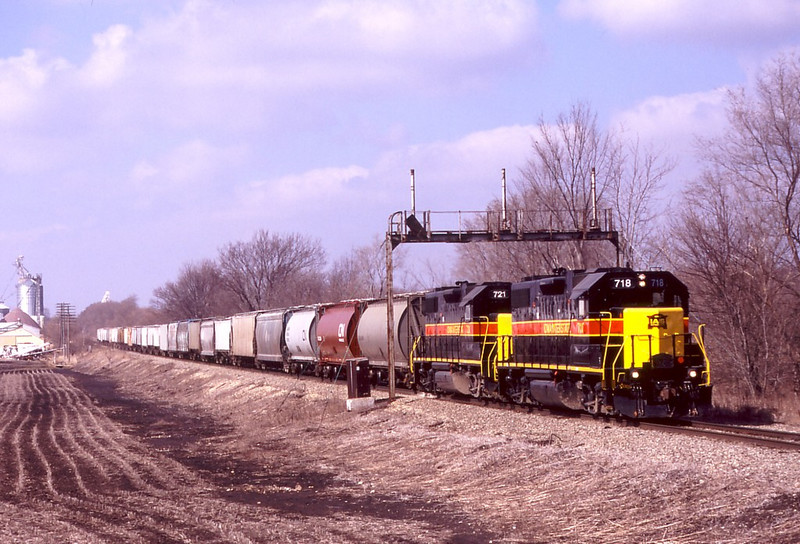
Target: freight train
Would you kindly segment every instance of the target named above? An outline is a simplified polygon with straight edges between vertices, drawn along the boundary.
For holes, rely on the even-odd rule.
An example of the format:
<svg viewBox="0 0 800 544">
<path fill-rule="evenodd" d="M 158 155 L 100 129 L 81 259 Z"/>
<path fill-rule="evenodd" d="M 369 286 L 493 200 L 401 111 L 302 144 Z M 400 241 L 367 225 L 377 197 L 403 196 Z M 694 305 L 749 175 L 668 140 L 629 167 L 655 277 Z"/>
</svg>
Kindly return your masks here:
<svg viewBox="0 0 800 544">
<path fill-rule="evenodd" d="M 709 361 L 704 345 L 702 324 L 694 334 L 689 331 L 689 294 L 685 285 L 667 271 L 635 271 L 629 268 L 605 268 L 579 271 L 559 270 L 550 275 L 529 277 L 519 282 L 465 282 L 424 292 L 401 295 L 393 298 L 395 378 L 407 387 L 439 395 L 464 395 L 486 400 L 499 400 L 534 407 L 557 407 L 600 415 L 636 418 L 662 418 L 694 415 L 710 406 L 712 389 Z M 367 359 L 374 381 L 385 381 L 389 375 L 387 299 L 367 299 L 246 313 L 232 316 L 139 327 L 98 328 L 97 339 L 103 344 L 159 355 L 316 374 L 333 378 L 341 373 L 350 359 Z"/>
</svg>

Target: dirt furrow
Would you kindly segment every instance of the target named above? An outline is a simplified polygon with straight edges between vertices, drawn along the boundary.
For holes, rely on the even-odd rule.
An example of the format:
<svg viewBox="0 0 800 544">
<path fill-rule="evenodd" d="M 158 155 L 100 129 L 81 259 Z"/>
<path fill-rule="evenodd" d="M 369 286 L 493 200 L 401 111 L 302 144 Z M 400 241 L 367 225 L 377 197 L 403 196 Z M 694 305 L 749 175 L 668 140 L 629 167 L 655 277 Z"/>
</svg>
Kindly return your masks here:
<svg viewBox="0 0 800 544">
<path fill-rule="evenodd" d="M 52 466 L 57 467 L 56 483 L 62 494 L 69 496 L 88 497 L 91 493 L 85 483 L 74 453 L 70 448 L 70 444 L 66 436 L 71 423 L 68 405 L 61 404 L 59 400 L 58 387 L 55 385 L 51 388 L 46 388 L 48 403 L 51 408 L 48 420 L 47 433 L 43 436 L 42 447 L 51 453 L 50 457 Z"/>
<path fill-rule="evenodd" d="M 17 473 L 17 479 L 14 486 L 13 492 L 19 495 L 22 493 L 30 476 L 26 468 L 27 463 L 25 455 L 24 444 L 26 440 L 30 438 L 29 432 L 31 425 L 31 403 L 20 403 L 21 412 L 19 422 L 12 429 L 11 442 L 13 450 L 13 457 L 15 461 Z"/>
<path fill-rule="evenodd" d="M 3 495 L 16 493 L 21 487 L 22 477 L 20 455 L 18 444 L 18 438 L 16 430 L 22 423 L 27 415 L 22 402 L 16 402 L 12 404 L 8 404 L 2 415 L 4 423 L 0 432 L 0 483 L 0 493 Z"/>
<path fill-rule="evenodd" d="M 114 479 L 114 485 L 116 489 L 131 491 L 140 490 L 154 491 L 158 489 L 174 488 L 176 484 L 165 472 L 154 467 L 146 467 L 147 463 L 142 459 L 141 453 L 133 451 L 139 449 L 139 445 L 133 443 L 104 415 L 92 405 L 90 399 L 71 388 L 68 392 L 73 399 L 70 405 L 74 406 L 73 425 L 76 425 L 79 442 L 92 458 L 103 464 L 106 473 Z"/>
<path fill-rule="evenodd" d="M 5 483 L 3 501 L 44 517 L 60 527 L 74 527 L 74 534 L 90 534 L 94 540 L 141 542 L 230 541 L 249 542 L 250 538 L 229 520 L 221 521 L 214 516 L 227 505 L 212 497 L 186 496 L 180 482 L 169 474 L 176 473 L 184 480 L 191 479 L 182 466 L 171 460 L 156 456 L 144 446 L 126 435 L 66 378 L 47 371 L 22 373 L 0 373 L 1 390 L 8 394 L 0 413 L 3 417 L 0 429 L 3 450 L 2 479 Z M 106 472 L 106 478 L 91 475 Z M 252 512 L 243 517 L 259 518 Z"/>
<path fill-rule="evenodd" d="M 97 455 L 93 455 L 87 450 L 85 437 L 83 436 L 78 424 L 79 418 L 77 409 L 64 388 L 60 387 L 55 390 L 56 399 L 66 408 L 55 413 L 59 422 L 56 433 L 59 445 L 63 452 L 73 463 L 82 483 L 82 487 L 87 495 L 101 493 L 109 488 L 111 478 L 108 472 L 107 464 L 100 461 Z"/>
</svg>

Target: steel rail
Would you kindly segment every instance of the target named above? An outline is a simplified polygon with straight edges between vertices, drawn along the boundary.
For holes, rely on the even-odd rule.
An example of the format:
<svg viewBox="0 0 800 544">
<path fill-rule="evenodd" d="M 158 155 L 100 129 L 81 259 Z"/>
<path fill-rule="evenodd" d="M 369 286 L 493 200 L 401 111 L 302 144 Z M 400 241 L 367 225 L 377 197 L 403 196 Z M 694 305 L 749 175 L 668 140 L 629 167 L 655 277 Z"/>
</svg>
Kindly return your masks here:
<svg viewBox="0 0 800 544">
<path fill-rule="evenodd" d="M 679 420 L 671 423 L 658 423 L 650 421 L 631 421 L 633 425 L 640 428 L 693 436 L 705 437 L 723 441 L 755 445 L 784 450 L 800 450 L 800 433 L 767 429 L 720 424 L 701 421 L 691 421 Z"/>
</svg>

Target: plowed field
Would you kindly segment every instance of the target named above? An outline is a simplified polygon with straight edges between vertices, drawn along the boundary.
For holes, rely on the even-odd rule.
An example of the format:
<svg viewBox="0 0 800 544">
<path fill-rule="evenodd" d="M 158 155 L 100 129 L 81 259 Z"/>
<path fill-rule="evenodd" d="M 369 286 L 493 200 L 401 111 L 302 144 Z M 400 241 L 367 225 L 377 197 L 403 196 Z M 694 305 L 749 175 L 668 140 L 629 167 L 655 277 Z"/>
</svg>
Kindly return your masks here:
<svg viewBox="0 0 800 544">
<path fill-rule="evenodd" d="M 128 435 L 64 374 L 47 368 L 5 364 L 0 369 L 0 498 L 3 508 L 2 535 L 18 542 L 145 541 L 244 541 L 243 532 L 248 520 L 258 521 L 257 513 L 235 503 L 210 496 L 206 484 L 181 464 L 159 455 L 135 437 Z"/>
</svg>

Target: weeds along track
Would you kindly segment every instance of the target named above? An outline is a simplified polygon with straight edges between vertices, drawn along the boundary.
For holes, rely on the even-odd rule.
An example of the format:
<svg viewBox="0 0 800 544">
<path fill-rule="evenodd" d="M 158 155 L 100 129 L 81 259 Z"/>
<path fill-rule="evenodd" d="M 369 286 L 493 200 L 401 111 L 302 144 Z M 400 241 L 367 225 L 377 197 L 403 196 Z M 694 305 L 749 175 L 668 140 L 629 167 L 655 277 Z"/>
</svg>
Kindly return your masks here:
<svg viewBox="0 0 800 544">
<path fill-rule="evenodd" d="M 150 452 L 139 442 L 128 436 L 64 375 L 42 366 L 15 367 L 4 363 L 0 365 L 0 506 L 15 520 L 0 524 L 0 536 L 13 538 L 15 534 L 25 535 L 27 541 L 51 541 L 58 536 L 74 542 L 103 540 L 144 541 L 251 541 L 237 530 L 234 516 L 227 515 L 220 520 L 218 512 L 230 509 L 230 505 L 218 504 L 214 497 L 202 497 L 203 482 L 179 464 Z"/>
</svg>

